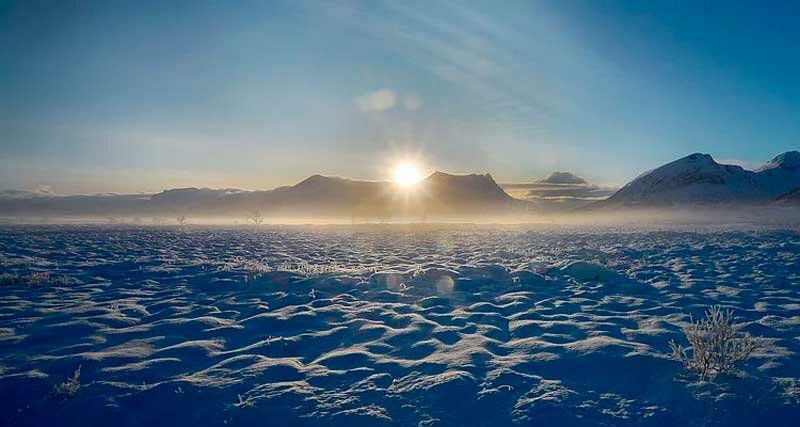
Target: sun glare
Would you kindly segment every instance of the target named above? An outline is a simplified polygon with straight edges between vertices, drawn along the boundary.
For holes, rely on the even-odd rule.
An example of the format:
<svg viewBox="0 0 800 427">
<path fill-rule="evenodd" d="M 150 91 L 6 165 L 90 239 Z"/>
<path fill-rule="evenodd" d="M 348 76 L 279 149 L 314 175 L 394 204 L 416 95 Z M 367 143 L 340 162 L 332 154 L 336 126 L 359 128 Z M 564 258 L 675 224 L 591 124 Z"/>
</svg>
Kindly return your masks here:
<svg viewBox="0 0 800 427">
<path fill-rule="evenodd" d="M 393 180 L 397 184 L 404 187 L 409 187 L 415 185 L 421 179 L 421 175 L 416 165 L 409 163 L 403 163 L 396 166 L 394 170 Z"/>
</svg>

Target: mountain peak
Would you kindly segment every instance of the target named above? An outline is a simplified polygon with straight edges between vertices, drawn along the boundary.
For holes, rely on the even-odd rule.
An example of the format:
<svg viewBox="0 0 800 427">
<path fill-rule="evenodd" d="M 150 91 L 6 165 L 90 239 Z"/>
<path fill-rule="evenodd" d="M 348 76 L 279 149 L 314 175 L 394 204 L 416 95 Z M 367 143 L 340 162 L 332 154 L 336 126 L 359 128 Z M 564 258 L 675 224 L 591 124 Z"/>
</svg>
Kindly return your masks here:
<svg viewBox="0 0 800 427">
<path fill-rule="evenodd" d="M 326 176 L 319 174 L 314 174 L 294 185 L 294 187 L 299 188 L 314 186 L 323 185 L 326 183 L 340 182 L 347 181 L 343 178 Z"/>
<path fill-rule="evenodd" d="M 629 204 L 654 206 L 669 205 L 730 203 L 750 203 L 769 200 L 800 186 L 800 152 L 792 151 L 777 156 L 756 172 L 744 169 L 740 166 L 719 164 L 709 154 L 695 153 L 661 166 L 638 177 L 626 185 L 608 199 L 606 204 Z"/>
<path fill-rule="evenodd" d="M 783 168 L 793 170 L 800 169 L 800 151 L 788 151 L 775 157 L 757 169 L 758 172 L 778 168 Z"/>
<path fill-rule="evenodd" d="M 713 163 L 717 163 L 710 154 L 696 152 L 678 160 L 674 163 L 681 162 L 694 162 Z"/>
<path fill-rule="evenodd" d="M 471 180 L 487 180 L 493 182 L 495 181 L 491 174 L 487 173 L 483 174 L 470 174 L 460 175 L 447 173 L 439 171 L 435 171 L 424 180 L 464 180 L 464 179 Z"/>
<path fill-rule="evenodd" d="M 786 161 L 795 162 L 800 162 L 800 151 L 792 150 L 793 151 L 788 151 L 781 154 L 775 157 L 772 161 L 782 162 Z"/>
<path fill-rule="evenodd" d="M 538 180 L 537 182 L 545 184 L 587 184 L 586 180 L 570 172 L 553 171 L 547 178 Z"/>
<path fill-rule="evenodd" d="M 457 198 L 462 200 L 458 203 L 471 201 L 474 203 L 479 200 L 484 201 L 507 201 L 512 199 L 495 181 L 491 174 L 487 173 L 483 174 L 475 174 L 457 175 L 436 171 L 419 183 L 429 192 L 441 200 L 447 200 L 453 203 Z"/>
<path fill-rule="evenodd" d="M 240 192 L 243 190 L 230 188 L 216 189 L 208 188 L 186 187 L 181 188 L 167 189 L 159 193 L 153 195 L 152 198 L 165 197 L 191 197 L 198 194 L 209 195 L 222 195 Z"/>
</svg>

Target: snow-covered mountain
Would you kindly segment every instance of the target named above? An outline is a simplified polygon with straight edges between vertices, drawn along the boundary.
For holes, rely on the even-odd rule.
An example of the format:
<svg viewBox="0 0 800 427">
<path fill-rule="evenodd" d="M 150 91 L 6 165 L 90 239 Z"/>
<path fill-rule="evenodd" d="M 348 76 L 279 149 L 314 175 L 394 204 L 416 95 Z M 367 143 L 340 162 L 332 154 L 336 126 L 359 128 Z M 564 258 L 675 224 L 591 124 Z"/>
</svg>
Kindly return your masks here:
<svg viewBox="0 0 800 427">
<path fill-rule="evenodd" d="M 800 188 L 800 152 L 796 151 L 790 151 L 777 156 L 757 169 L 756 172 L 767 195 L 774 199 L 776 197 L 787 193 L 796 189 Z"/>
<path fill-rule="evenodd" d="M 800 152 L 792 151 L 777 156 L 753 172 L 736 165 L 727 165 L 718 163 L 708 154 L 695 153 L 647 172 L 641 175 L 626 185 L 606 200 L 596 205 L 602 207 L 636 206 L 647 207 L 707 204 L 752 204 L 772 201 L 781 195 L 800 187 Z"/>
</svg>

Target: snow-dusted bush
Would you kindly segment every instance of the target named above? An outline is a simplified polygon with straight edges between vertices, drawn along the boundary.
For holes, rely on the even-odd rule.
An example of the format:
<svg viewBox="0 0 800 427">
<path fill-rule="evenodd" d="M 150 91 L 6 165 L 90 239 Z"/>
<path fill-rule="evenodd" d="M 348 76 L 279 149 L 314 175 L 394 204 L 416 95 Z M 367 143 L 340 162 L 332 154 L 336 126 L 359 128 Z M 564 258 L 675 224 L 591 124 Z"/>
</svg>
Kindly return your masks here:
<svg viewBox="0 0 800 427">
<path fill-rule="evenodd" d="M 72 376 L 68 380 L 63 383 L 55 385 L 53 389 L 53 395 L 57 398 L 71 398 L 75 396 L 80 388 L 80 382 L 79 380 L 81 368 L 80 365 L 74 372 Z"/>
<path fill-rule="evenodd" d="M 720 374 L 732 373 L 748 358 L 752 355 L 757 346 L 755 340 L 748 334 L 740 331 L 741 325 L 734 324 L 732 310 L 723 310 L 715 305 L 706 311 L 705 318 L 696 322 L 692 320 L 688 325 L 682 328 L 689 343 L 687 348 L 670 340 L 669 344 L 672 351 L 671 358 L 684 364 L 687 370 L 704 378 L 712 378 Z"/>
</svg>

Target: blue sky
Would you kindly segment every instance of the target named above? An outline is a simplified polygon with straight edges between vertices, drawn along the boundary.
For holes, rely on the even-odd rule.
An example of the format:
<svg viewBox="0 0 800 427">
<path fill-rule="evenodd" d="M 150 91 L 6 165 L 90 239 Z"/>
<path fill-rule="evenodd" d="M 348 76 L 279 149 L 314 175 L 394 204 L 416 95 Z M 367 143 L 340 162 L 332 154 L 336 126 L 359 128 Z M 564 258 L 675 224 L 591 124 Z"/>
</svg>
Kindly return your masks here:
<svg viewBox="0 0 800 427">
<path fill-rule="evenodd" d="M 500 181 L 529 181 L 555 170 L 568 170 L 601 184 L 622 184 L 645 170 L 695 151 L 711 153 L 715 158 L 751 166 L 787 150 L 800 149 L 800 2 L 598 1 L 244 2 L 0 1 L 0 188 L 51 188 L 60 193 L 156 191 L 179 186 L 261 188 L 290 184 L 315 173 L 384 180 L 398 159 L 415 159 L 427 171 L 490 172 Z"/>
</svg>

